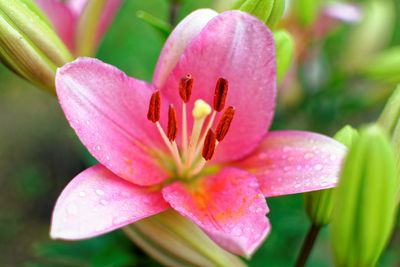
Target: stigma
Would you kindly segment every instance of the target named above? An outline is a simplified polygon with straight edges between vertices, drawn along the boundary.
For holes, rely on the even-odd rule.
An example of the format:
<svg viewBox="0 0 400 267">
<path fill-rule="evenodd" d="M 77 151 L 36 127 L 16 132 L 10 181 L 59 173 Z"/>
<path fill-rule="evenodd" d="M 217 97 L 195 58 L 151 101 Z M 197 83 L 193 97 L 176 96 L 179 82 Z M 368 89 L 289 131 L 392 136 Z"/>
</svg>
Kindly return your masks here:
<svg viewBox="0 0 400 267">
<path fill-rule="evenodd" d="M 149 102 L 149 107 L 147 115 L 148 120 L 155 124 L 159 132 L 173 159 L 175 168 L 174 170 L 179 178 L 191 178 L 199 175 L 213 157 L 219 143 L 224 139 L 228 132 L 235 113 L 235 108 L 231 106 L 224 109 L 228 92 L 228 81 L 223 78 L 219 78 L 216 83 L 212 105 L 201 99 L 196 99 L 191 114 L 193 118 L 193 125 L 189 135 L 188 129 L 186 105 L 190 100 L 194 86 L 194 78 L 190 75 L 181 78 L 178 87 L 178 93 L 182 102 L 182 114 L 181 129 L 179 129 L 176 110 L 174 106 L 170 105 L 168 111 L 168 117 L 167 132 L 164 131 L 159 121 L 161 113 L 161 96 L 158 90 L 153 93 Z M 178 134 L 181 134 L 181 143 L 178 147 L 176 140 Z M 219 122 L 215 123 L 216 114 L 222 112 Z M 205 122 L 208 117 L 207 125 Z"/>
</svg>

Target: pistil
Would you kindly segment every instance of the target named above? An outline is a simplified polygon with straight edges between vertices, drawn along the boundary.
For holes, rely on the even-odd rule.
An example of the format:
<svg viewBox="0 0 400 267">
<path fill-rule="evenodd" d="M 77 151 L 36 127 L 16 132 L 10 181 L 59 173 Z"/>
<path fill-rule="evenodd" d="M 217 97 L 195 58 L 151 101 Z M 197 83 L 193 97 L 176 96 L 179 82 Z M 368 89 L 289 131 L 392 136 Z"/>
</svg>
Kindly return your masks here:
<svg viewBox="0 0 400 267">
<path fill-rule="evenodd" d="M 191 166 L 195 149 L 196 149 L 203 126 L 205 119 L 211 112 L 211 107 L 204 101 L 200 99 L 196 100 L 192 115 L 194 118 L 194 122 L 192 132 L 190 139 L 185 166 L 188 168 Z"/>
</svg>

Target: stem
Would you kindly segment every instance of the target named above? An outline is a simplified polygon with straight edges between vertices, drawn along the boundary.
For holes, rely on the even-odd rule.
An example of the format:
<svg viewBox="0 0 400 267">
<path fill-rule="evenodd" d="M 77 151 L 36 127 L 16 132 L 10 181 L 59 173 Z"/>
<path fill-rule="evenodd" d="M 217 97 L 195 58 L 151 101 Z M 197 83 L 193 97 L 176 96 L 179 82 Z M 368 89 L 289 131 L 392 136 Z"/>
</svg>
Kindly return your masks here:
<svg viewBox="0 0 400 267">
<path fill-rule="evenodd" d="M 301 250 L 296 262 L 295 267 L 304 267 L 311 252 L 317 237 L 320 231 L 321 227 L 316 225 L 312 224 L 303 243 Z"/>
<path fill-rule="evenodd" d="M 183 159 L 186 160 L 187 156 L 188 142 L 187 123 L 187 116 L 186 107 L 186 103 L 183 103 L 182 108 L 182 143 Z"/>
<path fill-rule="evenodd" d="M 174 26 L 175 25 L 177 20 L 177 16 L 179 5 L 179 0 L 170 0 L 169 9 L 169 21 L 170 25 Z"/>
</svg>

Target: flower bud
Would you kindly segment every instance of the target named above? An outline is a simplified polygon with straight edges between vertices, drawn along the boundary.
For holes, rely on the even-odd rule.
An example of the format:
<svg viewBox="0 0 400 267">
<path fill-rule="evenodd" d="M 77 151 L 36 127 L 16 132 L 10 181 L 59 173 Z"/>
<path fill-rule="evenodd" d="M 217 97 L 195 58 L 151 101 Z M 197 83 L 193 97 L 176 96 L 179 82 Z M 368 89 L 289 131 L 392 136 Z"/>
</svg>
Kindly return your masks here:
<svg viewBox="0 0 400 267">
<path fill-rule="evenodd" d="M 336 266 L 375 266 L 389 239 L 391 234 L 396 214 L 397 200 L 396 194 L 397 190 L 396 168 L 394 155 L 388 139 L 384 132 L 377 126 L 370 126 L 360 131 L 360 137 L 353 143 L 345 160 L 340 179 L 339 185 L 336 189 L 333 216 L 331 226 L 332 242 Z"/>
<path fill-rule="evenodd" d="M 375 80 L 387 83 L 395 84 L 400 83 L 400 46 L 395 46 L 379 53 L 369 60 L 361 72 L 368 77 Z"/>
<path fill-rule="evenodd" d="M 331 217 L 333 208 L 333 202 L 334 188 L 329 189 L 311 192 L 304 194 L 305 207 L 307 214 L 313 225 L 320 227 L 326 225 L 331 221 Z M 334 138 L 349 148 L 358 137 L 359 135 L 357 130 L 348 125 L 337 132 Z"/>
<path fill-rule="evenodd" d="M 311 25 L 317 18 L 319 14 L 322 1 L 320 0 L 297 0 L 292 2 L 294 11 L 298 20 L 302 25 L 307 26 Z"/>
<path fill-rule="evenodd" d="M 369 60 L 381 49 L 389 43 L 391 39 L 395 24 L 395 6 L 392 0 L 382 0 L 378 1 L 367 1 L 363 6 L 363 14 L 361 22 L 359 24 L 352 28 L 348 35 L 348 38 L 343 46 L 343 53 L 341 56 L 342 67 L 345 71 L 352 72 L 361 70 L 367 65 Z"/>
<path fill-rule="evenodd" d="M 257 17 L 267 25 L 271 28 L 275 28 L 282 16 L 285 8 L 285 0 L 239 0 L 234 4 L 234 9 L 238 9 L 245 12 Z"/>
<path fill-rule="evenodd" d="M 400 118 L 400 84 L 394 91 L 387 102 L 378 120 L 378 124 L 382 127 L 382 129 L 386 130 L 389 135 L 393 135 L 393 133 Z"/>
<path fill-rule="evenodd" d="M 30 0 L 0 0 L 0 58 L 9 68 L 19 75 L 39 86 L 53 92 L 54 90 L 54 80 L 56 68 L 72 60 L 72 57 L 63 43 L 40 13 Z"/>
<path fill-rule="evenodd" d="M 166 266 L 211 266 L 228 266 L 243 267 L 247 266 L 238 258 L 222 249 L 212 241 L 194 224 L 173 210 L 169 210 L 160 214 L 141 220 L 124 228 L 125 232 L 129 238 L 150 255 Z"/>
<path fill-rule="evenodd" d="M 276 46 L 277 73 L 278 84 L 282 81 L 286 74 L 293 60 L 294 52 L 294 42 L 292 37 L 287 31 L 283 30 L 279 30 L 274 32 L 273 34 Z"/>
</svg>

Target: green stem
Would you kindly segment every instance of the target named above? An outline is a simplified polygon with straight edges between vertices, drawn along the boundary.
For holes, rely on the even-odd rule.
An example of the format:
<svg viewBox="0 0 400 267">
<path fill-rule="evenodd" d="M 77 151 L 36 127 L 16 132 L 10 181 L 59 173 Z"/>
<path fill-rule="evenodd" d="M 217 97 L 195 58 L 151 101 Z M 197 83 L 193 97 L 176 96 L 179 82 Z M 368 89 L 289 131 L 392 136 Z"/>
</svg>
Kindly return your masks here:
<svg viewBox="0 0 400 267">
<path fill-rule="evenodd" d="M 177 20 L 177 16 L 179 7 L 179 0 L 170 0 L 169 9 L 169 22 L 172 26 L 176 25 Z"/>
<path fill-rule="evenodd" d="M 320 231 L 321 227 L 316 225 L 312 224 L 303 243 L 302 247 L 296 262 L 295 267 L 304 267 L 311 252 L 317 237 Z"/>
</svg>

